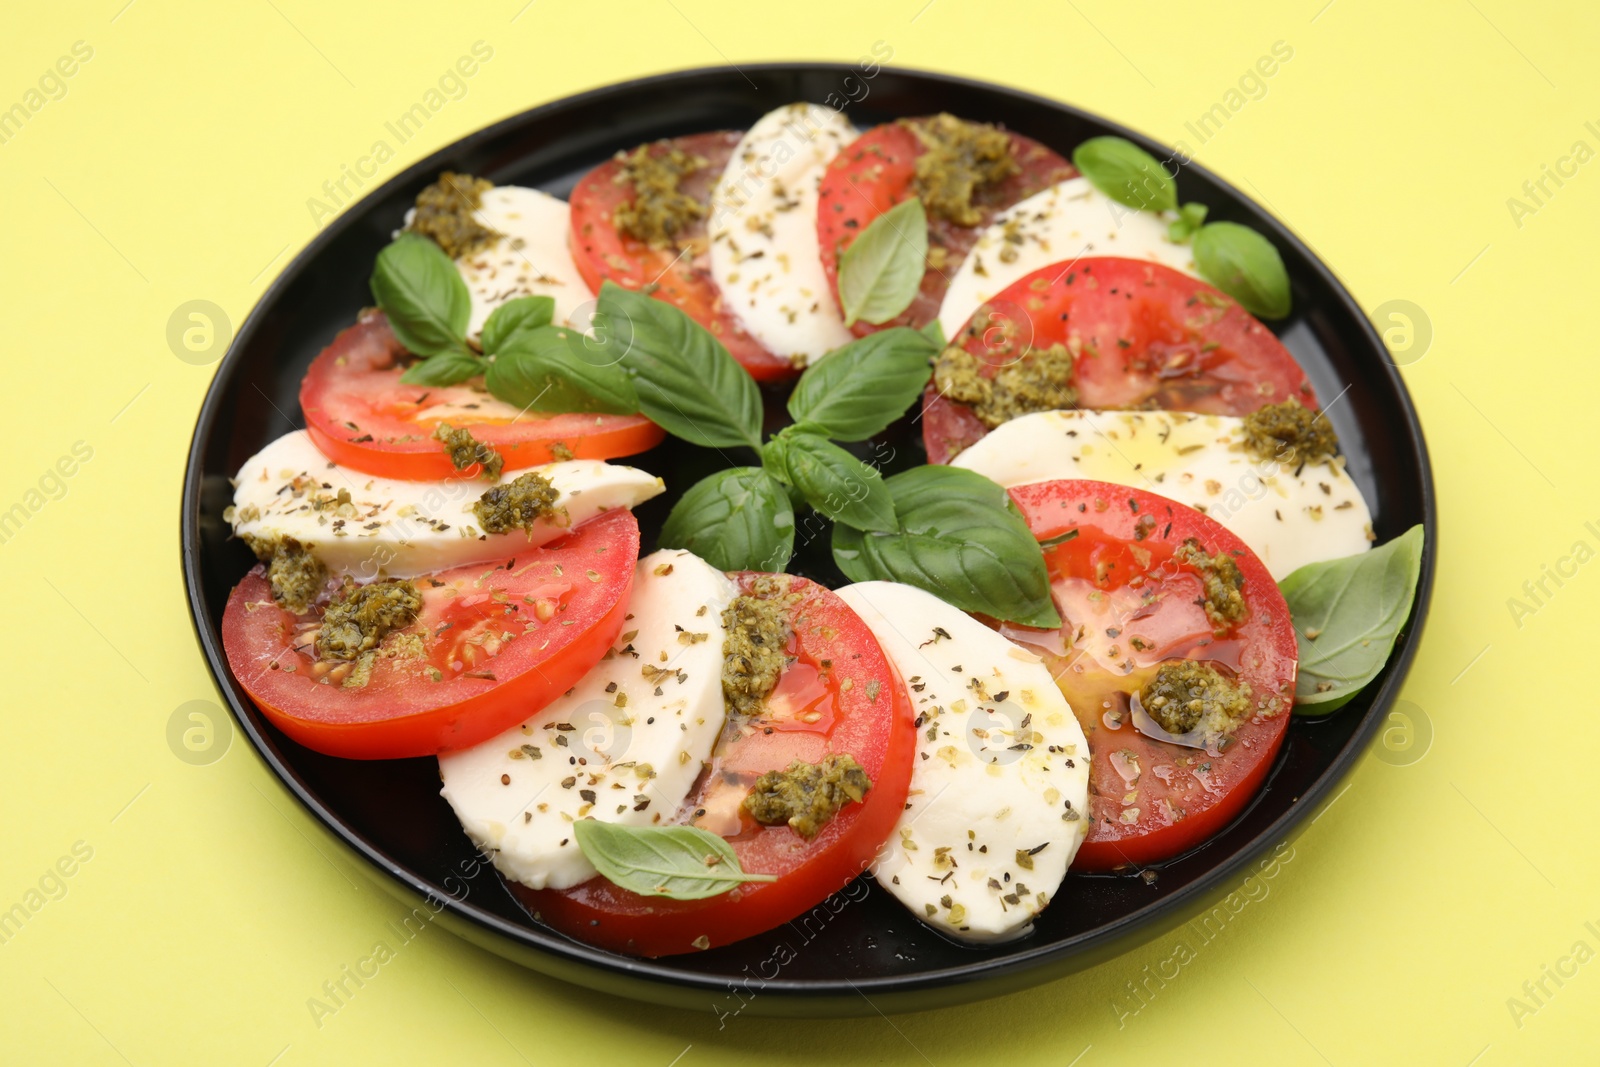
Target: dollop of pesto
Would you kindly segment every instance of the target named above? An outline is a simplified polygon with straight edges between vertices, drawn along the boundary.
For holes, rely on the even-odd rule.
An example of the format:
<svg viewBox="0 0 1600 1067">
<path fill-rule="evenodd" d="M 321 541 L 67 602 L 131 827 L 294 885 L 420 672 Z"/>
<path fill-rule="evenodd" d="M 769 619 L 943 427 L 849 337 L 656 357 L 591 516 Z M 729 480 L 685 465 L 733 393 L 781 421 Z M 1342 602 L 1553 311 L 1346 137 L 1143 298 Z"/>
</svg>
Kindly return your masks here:
<svg viewBox="0 0 1600 1067">
<path fill-rule="evenodd" d="M 848 802 L 861 802 L 873 784 L 864 770 L 850 754 L 831 754 L 818 763 L 792 762 L 786 770 L 767 772 L 757 779 L 741 805 L 757 823 L 769 826 L 787 825 L 801 837 L 809 840 L 815 837 Z"/>
<path fill-rule="evenodd" d="M 1140 702 L 1151 718 L 1170 734 L 1186 734 L 1199 729 L 1210 739 L 1230 735 L 1251 712 L 1252 689 L 1247 683 L 1230 679 L 1209 664 L 1190 660 L 1165 661 L 1159 666 L 1155 677 L 1140 690 Z"/>
<path fill-rule="evenodd" d="M 753 583 L 750 594 L 735 597 L 721 615 L 725 631 L 722 685 L 726 707 L 731 714 L 756 716 L 790 661 L 786 649 L 792 630 L 789 620 L 790 608 L 800 595 L 788 593 L 788 583 L 780 576 L 762 576 Z"/>
<path fill-rule="evenodd" d="M 1078 395 L 1074 383 L 1074 358 L 1065 346 L 1057 344 L 1044 349 L 1026 349 L 990 377 L 981 372 L 989 365 L 957 344 L 947 347 L 935 360 L 934 381 L 942 395 L 969 406 L 980 420 L 991 430 L 1023 414 L 1076 407 Z"/>
<path fill-rule="evenodd" d="M 974 195 L 980 187 L 998 182 L 1021 171 L 1011 152 L 1011 138 L 1003 131 L 991 125 L 964 121 L 945 112 L 928 119 L 902 121 L 917 137 L 925 150 L 916 159 L 913 186 L 928 213 L 942 217 L 961 226 L 974 226 L 983 221 L 983 215 L 973 204 Z"/>
<path fill-rule="evenodd" d="M 1280 403 L 1266 405 L 1243 418 L 1246 448 L 1262 460 L 1276 460 L 1291 466 L 1303 463 L 1313 463 L 1332 458 L 1339 453 L 1339 443 L 1330 422 L 1322 413 L 1309 410 L 1292 397 Z"/>
<path fill-rule="evenodd" d="M 621 232 L 658 249 L 672 246 L 680 234 L 707 214 L 707 205 L 680 190 L 682 179 L 708 166 L 708 160 L 674 148 L 652 153 L 652 146 L 644 144 L 631 153 L 618 153 L 617 159 L 621 165 L 614 182 L 632 188 L 633 199 L 614 208 L 612 216 L 614 225 Z"/>
<path fill-rule="evenodd" d="M 327 569 L 314 555 L 311 549 L 292 537 L 259 538 L 246 535 L 244 539 L 258 558 L 268 563 L 267 575 L 274 598 L 285 609 L 296 614 L 304 614 L 320 593 L 328 578 Z"/>
<path fill-rule="evenodd" d="M 1174 557 L 1178 562 L 1192 567 L 1198 572 L 1203 584 L 1202 607 L 1216 634 L 1220 636 L 1247 617 L 1248 611 L 1242 592 L 1244 578 L 1234 559 L 1226 553 L 1208 554 L 1196 538 L 1187 538 L 1176 551 Z"/>
<path fill-rule="evenodd" d="M 393 630 L 404 628 L 414 622 L 422 607 L 422 597 L 410 580 L 385 579 L 358 586 L 347 578 L 344 587 L 326 609 L 316 641 L 316 650 L 321 659 L 354 660 L 379 646 L 385 636 Z"/>
<path fill-rule="evenodd" d="M 416 198 L 414 215 L 407 229 L 433 239 L 447 255 L 454 259 L 478 251 L 502 235 L 484 226 L 475 221 L 474 214 L 481 206 L 482 194 L 494 187 L 490 181 L 464 174 L 445 171 L 436 182 L 424 188 Z"/>
<path fill-rule="evenodd" d="M 472 507 L 480 527 L 486 533 L 497 534 L 519 529 L 529 532 L 540 519 L 558 521 L 564 517 L 565 509 L 554 507 L 560 492 L 542 475 L 531 471 L 521 475 L 511 482 L 489 488 Z"/>
<path fill-rule="evenodd" d="M 498 479 L 504 465 L 503 457 L 492 448 L 474 438 L 467 429 L 451 427 L 448 423 L 441 422 L 436 428 L 433 437 L 442 443 L 456 471 L 463 471 L 475 464 L 481 464 L 483 477 L 490 480 Z"/>
</svg>

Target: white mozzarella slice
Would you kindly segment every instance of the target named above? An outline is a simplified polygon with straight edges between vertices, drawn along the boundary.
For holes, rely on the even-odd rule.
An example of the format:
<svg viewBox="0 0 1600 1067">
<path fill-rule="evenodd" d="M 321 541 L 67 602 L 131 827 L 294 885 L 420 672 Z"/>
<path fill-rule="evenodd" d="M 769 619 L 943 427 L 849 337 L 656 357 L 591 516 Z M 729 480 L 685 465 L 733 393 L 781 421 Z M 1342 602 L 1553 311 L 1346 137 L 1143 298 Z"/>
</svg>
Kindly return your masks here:
<svg viewBox="0 0 1600 1067">
<path fill-rule="evenodd" d="M 1339 459 L 1291 467 L 1257 457 L 1245 449 L 1242 418 L 1178 413 L 1074 410 L 1029 414 L 1007 422 L 958 455 L 951 463 L 976 471 L 1006 487 L 1057 479 L 1092 479 L 1148 490 L 1202 511 L 1237 535 L 1279 581 L 1301 565 L 1366 552 L 1372 540 L 1369 506 Z"/>
<path fill-rule="evenodd" d="M 864 620 L 909 687 L 918 715 L 918 746 L 906 808 L 874 864 L 875 879 L 922 920 L 950 937 L 973 942 L 1003 941 L 1023 935 L 1056 892 L 1087 830 L 1089 748 L 1076 716 L 1039 658 L 929 593 L 905 585 L 874 581 L 845 586 L 837 594 Z"/>
<path fill-rule="evenodd" d="M 709 227 L 711 273 L 726 303 L 756 340 L 771 352 L 807 363 L 851 340 L 822 266 L 816 230 L 817 193 L 826 164 L 858 133 L 839 112 L 821 105 L 798 103 L 771 111 L 753 126 L 739 143 L 712 194 Z"/>
<path fill-rule="evenodd" d="M 661 479 L 635 468 L 588 459 L 560 462 L 529 469 L 548 479 L 559 494 L 554 506 L 565 509 L 565 521 L 539 521 L 532 530 L 484 535 L 471 508 L 491 486 L 511 481 L 528 471 L 507 471 L 498 482 L 462 479 L 433 482 L 402 481 L 372 476 L 328 461 L 304 431 L 294 431 L 274 441 L 244 464 L 237 475 L 232 519 L 235 535 L 266 540 L 290 536 L 308 547 L 332 571 L 370 580 L 379 576 L 412 577 L 464 564 L 509 558 L 522 548 L 540 545 L 563 535 L 572 526 L 613 508 L 630 508 L 664 491 Z"/>
<path fill-rule="evenodd" d="M 1168 224 L 1177 217 L 1175 212 L 1158 213 L 1141 211 L 1119 204 L 1094 188 L 1084 177 L 1062 181 L 1011 207 L 986 228 L 953 276 L 941 306 L 939 321 L 947 337 L 954 338 L 977 309 L 1017 280 L 1043 267 L 1092 256 L 1149 260 L 1195 276 L 1191 246 L 1174 244 L 1167 236 Z"/>
<path fill-rule="evenodd" d="M 554 323 L 583 326 L 587 323 L 572 323 L 572 316 L 594 297 L 574 263 L 569 247 L 570 213 L 567 202 L 535 189 L 499 185 L 483 193 L 475 220 L 503 235 L 482 250 L 460 258 L 456 264 L 472 295 L 468 334 L 477 337 L 491 312 L 503 303 L 520 296 L 547 295 L 555 300 Z"/>
<path fill-rule="evenodd" d="M 525 722 L 476 747 L 440 756 L 442 792 L 471 838 L 507 877 L 534 888 L 568 888 L 596 875 L 574 839 L 573 822 L 585 818 L 630 825 L 649 825 L 672 821 L 711 754 L 726 717 L 721 684 L 724 630 L 720 614 L 737 593 L 730 579 L 689 552 L 664 549 L 639 561 L 623 632 L 614 649 L 569 692 Z"/>
</svg>

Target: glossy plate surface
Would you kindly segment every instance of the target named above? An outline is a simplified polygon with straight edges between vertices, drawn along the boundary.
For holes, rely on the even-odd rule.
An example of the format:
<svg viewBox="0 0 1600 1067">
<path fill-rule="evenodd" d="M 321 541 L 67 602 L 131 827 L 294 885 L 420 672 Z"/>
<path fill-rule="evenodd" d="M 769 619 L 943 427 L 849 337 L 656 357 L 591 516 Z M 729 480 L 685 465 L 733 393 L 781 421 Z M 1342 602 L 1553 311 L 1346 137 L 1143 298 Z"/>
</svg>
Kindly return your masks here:
<svg viewBox="0 0 1600 1067">
<path fill-rule="evenodd" d="M 1432 586 L 1437 535 L 1432 480 L 1421 430 L 1406 390 L 1381 341 L 1351 296 L 1298 239 L 1238 191 L 1193 164 L 1180 169 L 1181 197 L 1210 205 L 1210 219 L 1242 221 L 1266 233 L 1283 254 L 1293 285 L 1295 317 L 1273 326 L 1306 370 L 1337 428 L 1353 476 L 1371 504 L 1380 542 L 1424 522 L 1429 541 L 1414 615 L 1383 675 L 1344 710 L 1324 721 L 1295 720 L 1266 788 L 1236 823 L 1196 851 L 1160 867 L 1153 883 L 1136 876 L 1071 876 L 1029 937 L 985 949 L 954 945 L 919 924 L 894 900 L 864 879 L 786 928 L 714 951 L 652 962 L 619 957 L 571 941 L 535 923 L 475 852 L 439 793 L 436 761 L 354 762 L 321 756 L 291 743 L 264 720 L 228 672 L 218 628 L 227 594 L 254 561 L 221 517 L 232 496 L 228 478 L 266 442 L 300 425 L 297 388 L 309 361 L 372 300 L 366 285 L 372 265 L 419 189 L 447 168 L 565 196 L 580 176 L 612 153 L 658 137 L 749 125 L 772 108 L 798 99 L 836 104 L 854 97 L 846 112 L 859 126 L 941 111 L 1007 125 L 1066 154 L 1088 136 L 1125 135 L 1165 160 L 1170 150 L 1107 121 L 1044 98 L 964 79 L 885 68 L 869 79 L 857 66 L 797 63 L 676 73 L 601 89 L 527 111 L 445 148 L 379 187 L 322 231 L 267 290 L 220 365 L 196 427 L 183 491 L 182 560 L 196 630 L 209 665 L 244 734 L 284 786 L 378 883 L 403 900 L 423 905 L 462 937 L 547 974 L 615 994 L 695 1009 L 781 1015 L 840 1015 L 923 1009 L 1001 994 L 1063 975 L 1133 947 L 1210 905 L 1323 801 L 1360 756 L 1386 716 L 1417 648 Z M 666 478 L 670 492 L 638 510 L 647 552 L 676 494 L 726 461 L 716 454 L 671 441 L 630 461 Z M 861 453 L 892 472 L 923 461 L 920 432 L 908 417 Z M 802 545 L 791 569 L 828 584 L 839 584 L 823 534 Z M 769 431 L 782 424 L 782 394 L 768 396 Z"/>
</svg>

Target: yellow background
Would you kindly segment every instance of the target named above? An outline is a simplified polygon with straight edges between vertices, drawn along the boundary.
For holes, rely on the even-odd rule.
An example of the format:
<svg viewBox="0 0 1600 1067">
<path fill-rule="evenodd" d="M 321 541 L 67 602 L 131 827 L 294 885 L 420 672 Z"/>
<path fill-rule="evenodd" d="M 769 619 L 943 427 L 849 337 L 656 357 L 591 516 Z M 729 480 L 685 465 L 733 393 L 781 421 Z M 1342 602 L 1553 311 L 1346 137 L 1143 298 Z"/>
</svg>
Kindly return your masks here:
<svg viewBox="0 0 1600 1067">
<path fill-rule="evenodd" d="M 17 101 L 78 40 L 94 54 L 0 151 L 7 433 L 0 468 L 0 511 L 20 501 L 78 440 L 94 453 L 0 549 L 8 675 L 0 756 L 0 910 L 20 901 L 76 842 L 93 854 L 0 950 L 0 1060 L 86 1064 L 627 1063 L 654 1067 L 845 1060 L 888 1064 L 1204 1062 L 1235 1043 L 1239 1062 L 1511 1064 L 1593 1049 L 1600 963 L 1563 962 L 1579 939 L 1600 950 L 1600 860 L 1592 835 L 1600 722 L 1591 688 L 1565 684 L 1592 660 L 1600 565 L 1561 561 L 1579 540 L 1600 549 L 1600 482 L 1595 473 L 1594 235 L 1600 220 L 1600 164 L 1588 163 L 1518 224 L 1506 202 L 1581 139 L 1600 149 L 1600 73 L 1591 54 L 1600 23 L 1591 6 L 1485 0 L 979 4 L 972 0 L 811 0 L 804 4 L 669 0 L 617 5 L 560 0 L 364 5 L 287 0 L 9 4 L 0 41 L 0 108 Z M 166 738 L 175 708 L 216 696 L 190 630 L 178 564 L 179 491 L 190 431 L 213 368 L 179 360 L 166 341 L 168 316 L 186 300 L 214 300 L 238 325 L 272 277 L 315 232 L 306 203 L 478 39 L 495 55 L 379 176 L 493 120 L 580 89 L 674 67 L 793 58 L 853 60 L 885 41 L 898 64 L 992 79 L 1081 105 L 1168 141 L 1189 140 L 1199 160 L 1258 197 L 1319 251 L 1367 309 L 1408 300 L 1433 340 L 1392 332 L 1433 450 L 1441 503 L 1442 563 L 1426 640 L 1405 693 L 1411 714 L 1292 843 L 1293 859 L 1136 1014 L 1124 985 L 1174 953 L 1171 935 L 1077 977 L 968 1009 L 823 1024 L 692 1015 L 613 1000 L 537 976 L 430 928 L 318 1028 L 305 1001 L 365 954 L 403 909 L 321 841 L 240 740 L 209 766 L 181 762 Z M 1295 53 L 1205 146 L 1184 131 L 1280 39 Z M 1531 612 L 1515 619 L 1507 602 L 1549 565 L 1569 572 Z M 1577 972 L 1517 1014 L 1507 1004 L 1547 965 Z"/>
</svg>

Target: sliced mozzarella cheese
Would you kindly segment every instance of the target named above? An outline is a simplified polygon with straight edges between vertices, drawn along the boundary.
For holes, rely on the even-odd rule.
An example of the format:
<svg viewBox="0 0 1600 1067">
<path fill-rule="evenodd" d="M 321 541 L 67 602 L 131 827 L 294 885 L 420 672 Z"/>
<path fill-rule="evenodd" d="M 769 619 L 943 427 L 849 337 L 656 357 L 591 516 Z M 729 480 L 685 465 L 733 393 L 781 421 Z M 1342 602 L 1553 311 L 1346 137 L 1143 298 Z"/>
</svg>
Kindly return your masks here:
<svg viewBox="0 0 1600 1067">
<path fill-rule="evenodd" d="M 1158 213 L 1141 211 L 1116 203 L 1078 176 L 1052 186 L 1004 211 L 981 235 L 952 278 L 941 307 L 939 320 L 946 336 L 953 339 L 976 310 L 1015 281 L 1043 267 L 1093 255 L 1149 260 L 1192 275 L 1196 273 L 1190 246 L 1174 244 L 1167 236 L 1168 224 L 1177 217 L 1175 212 Z"/>
<path fill-rule="evenodd" d="M 573 822 L 586 817 L 635 826 L 672 821 L 711 754 L 725 718 L 721 681 L 724 652 L 721 612 L 737 593 L 731 581 L 688 551 L 663 550 L 639 560 L 624 630 L 613 650 L 564 696 L 521 725 L 475 747 L 440 756 L 442 791 L 468 834 L 506 876 L 534 888 L 569 888 L 596 874 L 574 840 Z"/>
<path fill-rule="evenodd" d="M 909 687 L 918 715 L 918 748 L 906 807 L 874 865 L 875 879 L 924 921 L 949 936 L 973 942 L 1002 941 L 1022 935 L 1056 892 L 1086 832 L 1089 750 L 1078 720 L 1042 662 L 1031 653 L 930 594 L 906 585 L 873 581 L 846 586 L 836 592 L 865 621 Z"/>
<path fill-rule="evenodd" d="M 771 352 L 806 363 L 851 340 L 822 266 L 816 228 L 816 203 L 823 170 L 840 149 L 854 139 L 858 132 L 835 109 L 799 102 L 764 115 L 744 136 L 712 194 L 709 228 L 711 273 L 727 304 L 752 336 Z"/>
<path fill-rule="evenodd" d="M 546 294 L 555 300 L 554 323 L 586 326 L 586 322 L 572 323 L 572 316 L 594 297 L 573 261 L 569 246 L 570 214 L 567 202 L 535 189 L 499 185 L 483 193 L 475 220 L 503 235 L 481 251 L 460 258 L 456 264 L 472 295 L 468 333 L 476 338 L 492 310 L 515 297 Z"/>
<path fill-rule="evenodd" d="M 1007 422 L 958 455 L 952 464 L 971 469 L 1007 487 L 1056 479 L 1092 479 L 1149 490 L 1200 510 L 1232 531 L 1259 556 L 1275 579 L 1281 579 L 1302 565 L 1365 552 L 1372 541 L 1370 508 L 1338 459 L 1290 468 L 1245 450 L 1242 418 L 1177 413 L 1074 410 L 1030 414 Z"/>
<path fill-rule="evenodd" d="M 507 471 L 499 482 L 459 479 L 437 482 L 399 481 L 365 474 L 330 462 L 301 430 L 277 439 L 243 465 L 236 479 L 232 520 L 236 536 L 268 540 L 290 536 L 305 545 L 332 571 L 363 578 L 414 576 L 464 564 L 513 557 L 518 550 L 552 541 L 571 527 L 606 510 L 634 506 L 664 491 L 661 479 L 635 468 L 591 460 L 566 461 L 533 468 L 560 493 L 554 506 L 565 510 L 565 521 L 539 521 L 532 530 L 486 535 L 479 530 L 472 507 L 490 486 L 514 480 L 528 471 Z"/>
</svg>

